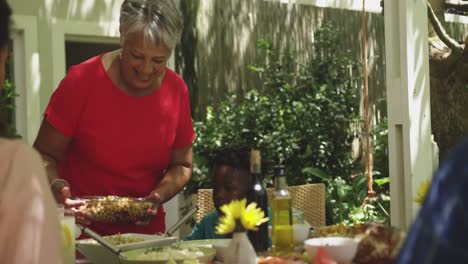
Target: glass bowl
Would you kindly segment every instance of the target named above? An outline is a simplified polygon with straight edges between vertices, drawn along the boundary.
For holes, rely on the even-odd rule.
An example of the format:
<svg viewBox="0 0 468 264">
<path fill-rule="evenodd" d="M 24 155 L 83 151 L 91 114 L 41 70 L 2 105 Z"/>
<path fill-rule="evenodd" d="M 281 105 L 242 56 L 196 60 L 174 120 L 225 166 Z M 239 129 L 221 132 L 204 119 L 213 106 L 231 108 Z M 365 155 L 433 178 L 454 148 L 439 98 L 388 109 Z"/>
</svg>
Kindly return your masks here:
<svg viewBox="0 0 468 264">
<path fill-rule="evenodd" d="M 80 208 L 80 211 L 86 213 L 92 213 L 94 221 L 104 223 L 134 223 L 140 221 L 145 221 L 149 219 L 150 215 L 146 211 L 154 205 L 151 201 L 141 198 L 134 198 L 115 196 L 88 196 L 80 198 L 80 199 L 85 201 L 85 205 Z"/>
</svg>

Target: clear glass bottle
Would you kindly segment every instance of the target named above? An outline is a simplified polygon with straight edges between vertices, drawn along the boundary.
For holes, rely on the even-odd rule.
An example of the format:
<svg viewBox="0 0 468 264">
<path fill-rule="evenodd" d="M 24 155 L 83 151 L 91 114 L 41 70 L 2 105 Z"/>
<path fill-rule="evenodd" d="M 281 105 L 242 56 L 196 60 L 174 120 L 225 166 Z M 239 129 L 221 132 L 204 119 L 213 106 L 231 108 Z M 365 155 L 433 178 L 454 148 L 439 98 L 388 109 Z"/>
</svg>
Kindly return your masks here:
<svg viewBox="0 0 468 264">
<path fill-rule="evenodd" d="M 275 191 L 274 191 L 271 203 L 272 217 L 272 250 L 275 252 L 287 252 L 292 251 L 294 246 L 293 234 L 292 203 L 291 197 L 287 188 L 287 184 L 285 174 L 285 167 L 282 165 L 278 165 L 274 167 L 274 179 Z"/>
<path fill-rule="evenodd" d="M 264 212 L 266 217 L 268 211 L 268 199 L 267 192 L 262 182 L 263 180 L 263 176 L 261 170 L 261 154 L 259 150 L 252 150 L 250 154 L 251 183 L 247 193 L 247 203 L 256 202 L 258 207 Z M 264 252 L 268 250 L 269 239 L 268 232 L 268 222 L 262 224 L 258 227 L 258 231 L 249 231 L 248 236 L 256 252 Z"/>
</svg>

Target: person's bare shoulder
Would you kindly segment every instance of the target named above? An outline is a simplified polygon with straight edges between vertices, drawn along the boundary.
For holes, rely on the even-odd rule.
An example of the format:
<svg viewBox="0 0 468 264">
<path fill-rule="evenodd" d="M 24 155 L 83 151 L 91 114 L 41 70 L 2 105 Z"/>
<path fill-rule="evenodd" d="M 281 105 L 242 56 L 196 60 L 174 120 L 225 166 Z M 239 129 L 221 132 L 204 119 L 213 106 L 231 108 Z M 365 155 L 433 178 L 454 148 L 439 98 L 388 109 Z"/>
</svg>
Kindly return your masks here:
<svg viewBox="0 0 468 264">
<path fill-rule="evenodd" d="M 24 141 L 16 139 L 15 140 L 0 138 L 0 157 L 10 157 L 9 160 L 11 160 L 15 158 L 30 158 L 36 160 L 40 160 L 40 156 L 39 155 L 31 146 L 27 145 Z"/>
<path fill-rule="evenodd" d="M 11 170 L 14 166 L 19 166 L 23 167 L 22 170 L 27 168 L 33 170 L 39 169 L 43 169 L 41 160 L 42 160 L 38 152 L 21 140 L 12 140 L 8 139 L 0 138 L 0 168 L 8 168 Z M 0 170 L 0 174 L 4 174 L 6 173 L 1 173 L 1 169 Z"/>
</svg>

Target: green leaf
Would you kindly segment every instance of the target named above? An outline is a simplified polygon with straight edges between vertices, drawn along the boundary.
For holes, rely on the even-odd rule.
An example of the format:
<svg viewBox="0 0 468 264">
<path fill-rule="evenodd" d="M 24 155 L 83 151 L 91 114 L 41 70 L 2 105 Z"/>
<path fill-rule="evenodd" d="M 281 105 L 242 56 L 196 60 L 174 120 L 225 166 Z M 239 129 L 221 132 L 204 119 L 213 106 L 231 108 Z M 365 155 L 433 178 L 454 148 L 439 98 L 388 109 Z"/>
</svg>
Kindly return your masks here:
<svg viewBox="0 0 468 264">
<path fill-rule="evenodd" d="M 389 183 L 390 182 L 390 178 L 389 177 L 385 177 L 385 178 L 378 179 L 374 179 L 374 182 L 379 186 L 381 186 Z"/>
<path fill-rule="evenodd" d="M 302 173 L 309 175 L 312 175 L 317 177 L 325 181 L 327 181 L 331 180 L 331 176 L 327 174 L 318 168 L 307 167 L 302 170 Z"/>
</svg>

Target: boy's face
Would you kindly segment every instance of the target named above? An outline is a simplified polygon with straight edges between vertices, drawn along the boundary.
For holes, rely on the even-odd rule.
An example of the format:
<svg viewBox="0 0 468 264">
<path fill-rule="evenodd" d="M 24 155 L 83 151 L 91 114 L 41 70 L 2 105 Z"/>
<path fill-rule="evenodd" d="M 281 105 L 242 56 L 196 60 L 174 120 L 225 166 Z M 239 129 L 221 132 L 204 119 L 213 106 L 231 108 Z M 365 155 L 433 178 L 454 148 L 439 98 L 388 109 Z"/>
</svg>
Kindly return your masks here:
<svg viewBox="0 0 468 264">
<path fill-rule="evenodd" d="M 214 174 L 213 178 L 214 182 L 213 199 L 216 210 L 221 214 L 220 207 L 223 205 L 228 203 L 232 200 L 239 200 L 245 197 L 250 183 L 250 173 L 244 170 L 231 167 L 227 165 L 216 165 L 214 168 Z"/>
</svg>

